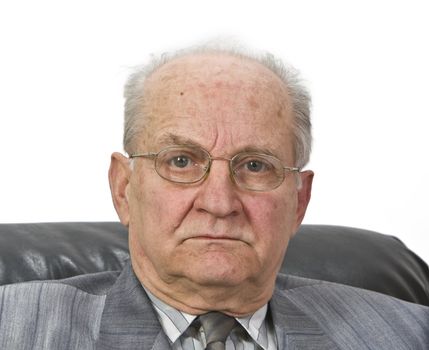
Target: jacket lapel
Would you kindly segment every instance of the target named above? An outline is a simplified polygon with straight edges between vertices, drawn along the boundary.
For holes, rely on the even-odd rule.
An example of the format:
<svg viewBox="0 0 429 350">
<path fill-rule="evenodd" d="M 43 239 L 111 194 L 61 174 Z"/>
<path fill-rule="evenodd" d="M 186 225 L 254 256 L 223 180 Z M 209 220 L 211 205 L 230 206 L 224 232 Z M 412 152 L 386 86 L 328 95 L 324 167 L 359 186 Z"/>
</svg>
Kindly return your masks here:
<svg viewBox="0 0 429 350">
<path fill-rule="evenodd" d="M 106 296 L 100 327 L 99 337 L 96 344 L 96 349 L 162 350 L 171 349 L 171 344 L 163 331 L 153 308 L 140 282 L 135 275 L 129 262 L 128 263 Z M 288 294 L 288 288 L 294 287 L 294 282 L 290 283 L 287 278 L 278 283 L 270 303 L 270 308 L 278 342 L 278 348 L 290 350 L 296 349 L 329 350 L 339 349 L 326 334 L 317 322 L 292 301 Z"/>
<path fill-rule="evenodd" d="M 332 350 L 339 349 L 338 347 L 323 330 L 318 323 L 302 310 L 294 304 L 288 296 L 288 289 L 276 289 L 270 302 L 270 308 L 278 342 L 278 348 L 290 350 L 296 349 L 327 350 Z"/>
<path fill-rule="evenodd" d="M 139 281 L 136 277 L 131 267 L 131 263 L 128 263 L 106 296 L 105 305 L 102 316 L 99 337 L 96 344 L 96 349 L 119 349 L 160 350 L 171 349 L 170 343 L 163 331 L 157 317 L 147 296 Z"/>
</svg>

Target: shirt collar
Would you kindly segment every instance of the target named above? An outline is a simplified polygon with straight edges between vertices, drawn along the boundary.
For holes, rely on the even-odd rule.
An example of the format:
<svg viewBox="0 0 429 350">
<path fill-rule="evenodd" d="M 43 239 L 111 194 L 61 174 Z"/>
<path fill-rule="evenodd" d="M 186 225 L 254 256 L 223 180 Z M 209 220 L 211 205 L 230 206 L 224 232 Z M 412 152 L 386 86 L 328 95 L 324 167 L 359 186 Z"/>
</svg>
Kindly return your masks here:
<svg viewBox="0 0 429 350">
<path fill-rule="evenodd" d="M 165 303 L 156 297 L 143 286 L 156 312 L 161 325 L 165 333 L 172 343 L 173 343 L 182 335 L 197 316 L 198 315 L 192 315 L 178 310 Z M 266 322 L 266 316 L 268 307 L 266 303 L 254 313 L 245 317 L 235 318 L 243 327 L 256 343 L 258 343 L 261 347 L 265 349 L 265 345 L 260 343 L 258 339 L 260 329 L 264 322 Z"/>
</svg>

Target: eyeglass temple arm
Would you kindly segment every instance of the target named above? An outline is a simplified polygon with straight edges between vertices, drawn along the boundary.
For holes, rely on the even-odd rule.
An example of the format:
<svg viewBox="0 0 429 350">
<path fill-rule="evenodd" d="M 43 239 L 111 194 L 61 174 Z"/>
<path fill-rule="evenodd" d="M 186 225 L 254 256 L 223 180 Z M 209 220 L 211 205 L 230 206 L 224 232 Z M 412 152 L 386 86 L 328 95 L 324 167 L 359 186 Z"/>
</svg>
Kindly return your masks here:
<svg viewBox="0 0 429 350">
<path fill-rule="evenodd" d="M 285 170 L 293 172 L 300 172 L 301 169 L 296 167 L 283 167 Z"/>
<path fill-rule="evenodd" d="M 138 158 L 136 157 L 150 158 L 152 159 L 156 157 L 158 155 L 155 153 L 142 153 L 140 154 L 132 154 L 128 157 L 131 158 Z"/>
</svg>

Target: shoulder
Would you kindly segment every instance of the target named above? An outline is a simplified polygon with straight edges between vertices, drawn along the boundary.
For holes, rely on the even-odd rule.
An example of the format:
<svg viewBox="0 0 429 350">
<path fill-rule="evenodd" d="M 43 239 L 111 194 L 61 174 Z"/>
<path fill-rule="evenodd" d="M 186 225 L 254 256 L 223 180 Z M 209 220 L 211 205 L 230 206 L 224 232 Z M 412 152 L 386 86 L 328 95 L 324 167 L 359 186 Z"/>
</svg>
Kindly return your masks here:
<svg viewBox="0 0 429 350">
<path fill-rule="evenodd" d="M 343 315 L 353 309 L 355 315 L 359 315 L 364 318 L 368 313 L 372 315 L 375 311 L 380 315 L 388 315 L 392 316 L 396 314 L 404 316 L 407 313 L 414 316 L 414 321 L 419 320 L 425 321 L 429 326 L 429 307 L 404 301 L 384 294 L 350 286 L 336 283 L 280 274 L 278 278 L 276 288 L 277 292 L 282 293 L 287 296 L 293 301 L 300 304 L 313 305 L 320 305 L 320 308 L 334 310 Z"/>
<path fill-rule="evenodd" d="M 61 284 L 75 288 L 89 294 L 100 295 L 106 294 L 115 282 L 122 271 L 110 271 L 88 274 L 81 275 L 61 280 L 55 281 L 48 281 L 47 283 Z"/>
<path fill-rule="evenodd" d="M 107 292 L 117 279 L 119 272 L 107 272 L 78 276 L 63 280 L 26 282 L 6 285 L 0 287 L 0 340 L 1 348 L 28 348 L 46 348 L 76 348 L 85 349 L 97 336 Z M 63 339 L 67 339 L 67 344 L 64 344 Z M 46 347 L 47 342 L 51 345 Z"/>
<path fill-rule="evenodd" d="M 429 307 L 405 301 L 380 293 L 364 289 L 341 284 L 332 282 L 311 279 L 288 275 L 280 274 L 277 280 L 276 289 L 279 291 L 286 292 L 288 296 L 292 296 L 296 299 L 305 299 L 312 298 L 323 299 L 326 303 L 333 304 L 329 301 L 335 300 L 335 303 L 341 305 L 345 302 L 349 307 L 355 305 L 361 307 L 368 305 L 377 306 L 383 308 L 388 306 L 390 310 L 393 307 L 401 309 L 403 308 L 412 310 L 425 315 L 429 312 Z"/>
<path fill-rule="evenodd" d="M 378 338 L 388 340 L 396 339 L 398 336 L 411 344 L 429 344 L 429 308 L 424 306 L 404 301 L 376 292 L 334 283 L 284 275 L 279 275 L 276 292 L 277 296 L 286 298 L 306 314 L 321 325 L 327 333 L 333 333 L 353 334 L 372 339 Z"/>
<path fill-rule="evenodd" d="M 94 299 L 98 299 L 103 297 L 115 282 L 120 272 L 121 271 L 111 271 L 107 272 L 81 275 L 65 279 L 59 280 L 33 281 L 16 283 L 0 286 L 0 311 L 4 311 L 4 308 L 10 303 L 17 305 L 24 302 L 37 296 L 39 304 L 45 298 L 52 300 L 72 295 L 76 295 L 80 298 Z"/>
</svg>

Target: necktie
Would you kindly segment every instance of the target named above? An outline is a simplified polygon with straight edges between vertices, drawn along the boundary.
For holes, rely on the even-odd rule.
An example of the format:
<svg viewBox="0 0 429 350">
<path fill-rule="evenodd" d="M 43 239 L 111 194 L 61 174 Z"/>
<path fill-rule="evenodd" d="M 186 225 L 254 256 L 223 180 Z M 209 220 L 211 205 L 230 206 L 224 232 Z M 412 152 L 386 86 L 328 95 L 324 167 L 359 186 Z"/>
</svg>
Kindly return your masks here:
<svg viewBox="0 0 429 350">
<path fill-rule="evenodd" d="M 232 330 L 235 326 L 237 322 L 234 318 L 223 314 L 218 312 L 210 312 L 200 316 L 198 318 L 204 330 L 206 338 L 206 350 L 225 350 L 225 343 L 226 339 Z"/>
</svg>

